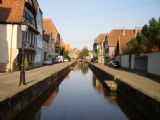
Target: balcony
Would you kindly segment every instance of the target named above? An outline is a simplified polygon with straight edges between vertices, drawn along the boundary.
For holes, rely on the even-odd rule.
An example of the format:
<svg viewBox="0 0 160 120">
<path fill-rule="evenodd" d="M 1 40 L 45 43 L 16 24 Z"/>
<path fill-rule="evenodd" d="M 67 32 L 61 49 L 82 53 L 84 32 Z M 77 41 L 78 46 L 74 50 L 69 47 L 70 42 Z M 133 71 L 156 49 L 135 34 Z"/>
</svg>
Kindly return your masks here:
<svg viewBox="0 0 160 120">
<path fill-rule="evenodd" d="M 36 15 L 37 13 L 37 9 L 38 9 L 37 5 L 34 4 L 36 3 L 31 0 L 25 0 L 25 4 L 28 9 L 30 9 L 31 12 Z"/>
<path fill-rule="evenodd" d="M 25 0 L 25 2 L 31 4 L 29 5 L 33 6 L 33 1 L 31 0 Z"/>
</svg>

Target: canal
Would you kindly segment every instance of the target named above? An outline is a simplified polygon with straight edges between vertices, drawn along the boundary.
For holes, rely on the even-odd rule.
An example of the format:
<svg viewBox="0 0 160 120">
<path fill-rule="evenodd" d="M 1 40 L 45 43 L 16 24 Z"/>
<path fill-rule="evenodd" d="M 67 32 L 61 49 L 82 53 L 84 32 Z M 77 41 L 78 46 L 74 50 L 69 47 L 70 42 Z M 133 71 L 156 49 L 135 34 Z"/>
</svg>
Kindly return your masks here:
<svg viewBox="0 0 160 120">
<path fill-rule="evenodd" d="M 89 68 L 87 63 L 80 63 L 75 65 L 68 75 L 62 80 L 57 83 L 48 90 L 41 96 L 34 101 L 23 111 L 14 119 L 19 120 L 141 120 L 146 119 L 143 115 L 132 106 L 127 100 L 117 93 L 110 92 L 106 89 L 104 88 L 103 83 L 104 79 L 110 79 L 105 76 L 105 78 L 98 74 L 93 72 Z"/>
</svg>

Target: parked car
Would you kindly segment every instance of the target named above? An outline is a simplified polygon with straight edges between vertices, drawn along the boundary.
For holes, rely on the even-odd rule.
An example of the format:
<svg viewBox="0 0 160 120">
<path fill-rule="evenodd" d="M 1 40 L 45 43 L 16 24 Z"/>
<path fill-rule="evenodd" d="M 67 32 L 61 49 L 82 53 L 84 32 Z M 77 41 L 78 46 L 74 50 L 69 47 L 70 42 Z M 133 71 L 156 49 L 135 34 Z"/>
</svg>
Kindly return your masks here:
<svg viewBox="0 0 160 120">
<path fill-rule="evenodd" d="M 67 62 L 70 61 L 66 58 L 65 57 L 64 62 Z"/>
<path fill-rule="evenodd" d="M 45 65 L 52 65 L 52 61 L 50 60 L 46 60 L 42 63 Z"/>
<path fill-rule="evenodd" d="M 114 59 L 109 62 L 109 67 L 111 67 L 115 68 L 119 67 L 119 62 L 116 60 Z"/>
<path fill-rule="evenodd" d="M 59 63 L 60 59 L 59 61 L 59 58 L 56 58 L 52 60 L 52 63 L 55 64 Z"/>
<path fill-rule="evenodd" d="M 62 56 L 58 56 L 57 58 L 59 59 L 59 63 L 63 62 L 64 61 L 64 57 Z"/>
</svg>

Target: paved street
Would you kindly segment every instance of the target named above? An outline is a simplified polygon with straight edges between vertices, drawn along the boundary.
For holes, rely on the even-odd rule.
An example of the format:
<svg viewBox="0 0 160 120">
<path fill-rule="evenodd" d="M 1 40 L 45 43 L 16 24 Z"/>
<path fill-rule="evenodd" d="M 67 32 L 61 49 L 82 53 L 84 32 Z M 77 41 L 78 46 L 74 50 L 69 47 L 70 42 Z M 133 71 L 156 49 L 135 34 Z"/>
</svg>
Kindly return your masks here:
<svg viewBox="0 0 160 120">
<path fill-rule="evenodd" d="M 102 65 L 98 64 L 94 64 L 95 66 L 108 73 L 112 75 L 116 78 L 118 78 L 125 83 L 134 88 L 147 95 L 156 100 L 160 102 L 160 83 L 154 81 L 146 77 L 141 76 L 135 73 L 128 72 L 123 70 L 121 70 L 110 68 L 107 66 Z"/>
<path fill-rule="evenodd" d="M 0 77 L 0 101 L 3 101 L 5 98 L 13 96 L 19 92 L 27 88 L 40 81 L 42 81 L 46 78 L 50 76 L 56 72 L 57 72 L 63 69 L 74 62 L 75 61 L 70 61 L 72 62 L 68 62 L 57 64 L 55 64 L 50 66 L 46 66 L 38 68 L 32 70 L 26 71 L 26 83 L 28 83 L 24 86 L 19 86 L 20 72 L 18 72 L 20 71 L 11 73 L 5 74 L 1 74 Z"/>
</svg>

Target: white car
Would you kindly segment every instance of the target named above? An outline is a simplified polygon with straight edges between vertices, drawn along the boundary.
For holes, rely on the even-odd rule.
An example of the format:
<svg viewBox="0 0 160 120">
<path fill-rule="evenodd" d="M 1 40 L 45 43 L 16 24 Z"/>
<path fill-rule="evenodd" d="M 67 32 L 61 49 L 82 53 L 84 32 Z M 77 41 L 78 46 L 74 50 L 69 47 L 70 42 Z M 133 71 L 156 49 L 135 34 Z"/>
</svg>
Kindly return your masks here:
<svg viewBox="0 0 160 120">
<path fill-rule="evenodd" d="M 64 61 L 64 62 L 68 62 L 69 60 L 65 58 Z"/>
<path fill-rule="evenodd" d="M 59 63 L 63 62 L 64 60 L 63 56 L 58 56 L 57 58 L 59 59 Z"/>
</svg>

